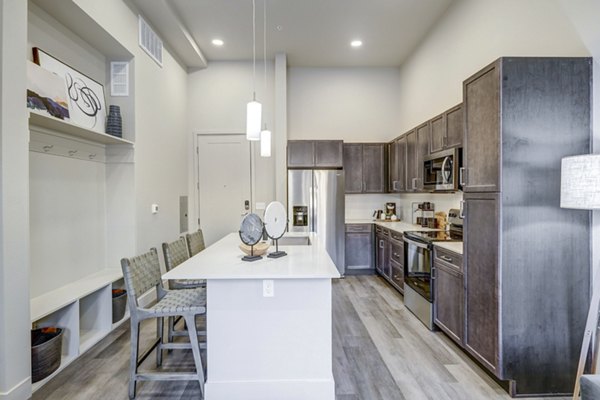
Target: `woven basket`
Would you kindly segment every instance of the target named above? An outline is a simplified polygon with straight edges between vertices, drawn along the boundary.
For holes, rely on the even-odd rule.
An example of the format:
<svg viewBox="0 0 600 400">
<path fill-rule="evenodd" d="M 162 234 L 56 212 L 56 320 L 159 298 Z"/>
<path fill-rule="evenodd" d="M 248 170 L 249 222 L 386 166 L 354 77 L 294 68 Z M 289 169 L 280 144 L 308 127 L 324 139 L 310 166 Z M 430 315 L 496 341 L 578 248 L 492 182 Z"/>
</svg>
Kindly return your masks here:
<svg viewBox="0 0 600 400">
<path fill-rule="evenodd" d="M 31 331 L 32 350 L 31 354 L 32 360 L 32 381 L 35 383 L 49 376 L 59 368 L 61 362 L 62 344 L 63 329 L 50 327 L 37 329 Z"/>
<path fill-rule="evenodd" d="M 122 289 L 113 289 L 112 294 L 112 322 L 115 323 L 123 319 L 126 310 L 127 302 L 127 292 Z"/>
</svg>

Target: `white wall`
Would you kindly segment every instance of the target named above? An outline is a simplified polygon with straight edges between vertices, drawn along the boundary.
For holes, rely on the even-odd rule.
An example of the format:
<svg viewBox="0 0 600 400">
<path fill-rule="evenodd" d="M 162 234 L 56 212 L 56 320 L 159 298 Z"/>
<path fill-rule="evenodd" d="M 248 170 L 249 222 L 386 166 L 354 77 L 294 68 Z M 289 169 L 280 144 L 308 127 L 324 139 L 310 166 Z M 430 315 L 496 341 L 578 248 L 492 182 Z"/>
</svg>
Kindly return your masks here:
<svg viewBox="0 0 600 400">
<path fill-rule="evenodd" d="M 188 87 L 188 133 L 193 134 L 219 134 L 246 133 L 246 104 L 252 99 L 253 85 L 253 70 L 251 62 L 210 62 L 206 69 L 189 72 L 187 83 Z M 275 152 L 276 146 L 272 145 L 272 157 L 268 158 L 261 157 L 258 143 L 252 143 L 254 168 L 253 175 L 254 188 L 253 197 L 253 209 L 257 201 L 267 203 L 275 200 Z M 280 133 L 274 127 L 274 99 L 275 95 L 274 80 L 274 66 L 271 59 L 267 64 L 267 81 L 265 90 L 264 65 L 261 61 L 256 63 L 256 98 L 262 104 L 263 120 L 272 132 L 273 144 Z M 190 207 L 197 206 L 190 203 Z"/>
<path fill-rule="evenodd" d="M 188 195 L 188 181 L 187 158 L 182 156 L 188 152 L 187 117 L 187 71 L 166 47 L 163 52 L 163 67 L 159 67 L 138 45 L 137 26 L 137 11 L 127 2 L 120 0 L 107 0 L 100 2 L 92 0 L 75 0 L 75 2 L 135 56 L 133 65 L 135 77 L 135 182 L 136 234 L 137 252 L 147 251 L 152 246 L 160 247 L 161 242 L 176 240 L 179 235 L 179 195 Z M 159 203 L 159 213 L 154 215 L 150 212 L 152 203 Z"/>
<path fill-rule="evenodd" d="M 453 4 L 426 38 L 401 68 L 402 89 L 398 109 L 401 131 L 407 130 L 462 101 L 462 81 L 500 56 L 588 56 L 589 52 L 555 0 L 459 0 Z"/>
<path fill-rule="evenodd" d="M 600 15 L 600 3 L 595 0 L 558 0 L 565 13 L 578 33 L 582 41 L 589 52 L 594 58 L 593 71 L 594 76 L 593 87 L 593 104 L 596 105 L 593 109 L 594 130 L 593 153 L 600 153 L 600 107 L 597 106 L 600 102 L 600 25 L 598 23 L 598 15 Z M 595 279 L 600 281 L 600 211 L 593 211 L 592 244 L 593 266 L 595 273 Z"/>
<path fill-rule="evenodd" d="M 0 399 L 19 400 L 27 398 L 30 392 L 30 378 L 29 263 L 29 208 L 27 113 L 23 103 L 26 81 L 27 3 L 21 0 L 5 0 L 0 3 L 0 214 Z"/>
<path fill-rule="evenodd" d="M 402 133 L 399 129 L 400 121 L 397 109 L 400 97 L 401 85 L 399 70 L 395 68 L 290 68 L 288 72 L 288 139 L 342 139 L 348 142 L 386 142 Z"/>
</svg>

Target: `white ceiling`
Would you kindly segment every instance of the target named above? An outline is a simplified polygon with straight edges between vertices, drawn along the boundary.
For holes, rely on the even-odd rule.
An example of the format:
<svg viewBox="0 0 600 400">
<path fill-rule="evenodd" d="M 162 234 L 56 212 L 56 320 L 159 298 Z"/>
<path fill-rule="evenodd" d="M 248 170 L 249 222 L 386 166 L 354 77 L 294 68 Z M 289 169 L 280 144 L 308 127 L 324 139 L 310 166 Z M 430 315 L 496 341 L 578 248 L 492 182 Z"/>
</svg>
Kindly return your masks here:
<svg viewBox="0 0 600 400">
<path fill-rule="evenodd" d="M 347 66 L 399 66 L 415 48 L 445 11 L 453 0 L 267 0 L 267 38 L 268 58 L 272 58 L 275 52 L 286 52 L 289 66 L 313 66 L 324 67 Z M 210 61 L 239 60 L 252 60 L 252 0 L 133 0 L 159 32 L 175 51 L 183 47 L 190 49 L 197 43 L 200 54 Z M 263 0 L 256 0 L 257 40 L 257 60 L 262 59 L 263 17 Z M 179 30 L 190 34 L 173 35 L 173 17 L 179 20 Z M 221 38 L 226 44 L 219 48 L 210 44 L 213 38 Z M 355 49 L 349 45 L 352 39 L 362 39 L 363 46 Z"/>
</svg>

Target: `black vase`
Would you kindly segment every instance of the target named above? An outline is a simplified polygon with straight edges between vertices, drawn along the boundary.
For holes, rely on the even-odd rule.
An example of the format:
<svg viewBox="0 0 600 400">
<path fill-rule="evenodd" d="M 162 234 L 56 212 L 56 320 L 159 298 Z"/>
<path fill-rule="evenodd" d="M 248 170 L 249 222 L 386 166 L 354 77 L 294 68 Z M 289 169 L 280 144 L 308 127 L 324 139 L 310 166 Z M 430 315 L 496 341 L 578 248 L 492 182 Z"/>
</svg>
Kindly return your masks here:
<svg viewBox="0 0 600 400">
<path fill-rule="evenodd" d="M 118 137 L 122 137 L 122 120 L 120 112 L 120 107 L 115 105 L 109 105 L 109 113 L 107 118 L 106 129 L 106 133 Z"/>
</svg>

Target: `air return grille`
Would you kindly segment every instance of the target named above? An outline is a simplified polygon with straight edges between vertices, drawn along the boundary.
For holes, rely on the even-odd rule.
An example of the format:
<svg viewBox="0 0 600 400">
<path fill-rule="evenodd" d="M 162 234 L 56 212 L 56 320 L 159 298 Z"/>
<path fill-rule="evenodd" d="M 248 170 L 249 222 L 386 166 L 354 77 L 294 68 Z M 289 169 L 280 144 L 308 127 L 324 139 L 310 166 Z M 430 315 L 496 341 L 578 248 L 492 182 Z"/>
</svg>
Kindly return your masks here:
<svg viewBox="0 0 600 400">
<path fill-rule="evenodd" d="M 143 18 L 139 15 L 139 44 L 142 49 L 158 64 L 162 67 L 162 60 L 163 42 L 159 37 Z"/>
<path fill-rule="evenodd" d="M 111 96 L 129 96 L 129 62 L 110 62 L 111 70 Z"/>
</svg>

